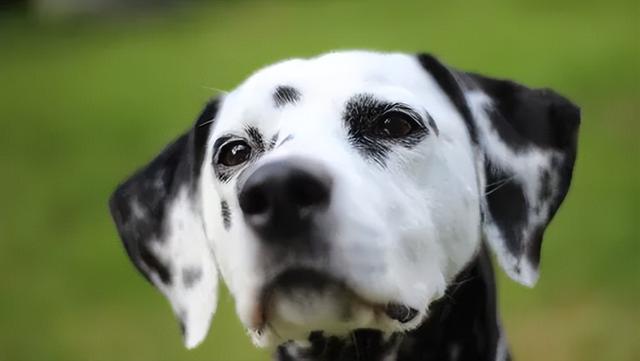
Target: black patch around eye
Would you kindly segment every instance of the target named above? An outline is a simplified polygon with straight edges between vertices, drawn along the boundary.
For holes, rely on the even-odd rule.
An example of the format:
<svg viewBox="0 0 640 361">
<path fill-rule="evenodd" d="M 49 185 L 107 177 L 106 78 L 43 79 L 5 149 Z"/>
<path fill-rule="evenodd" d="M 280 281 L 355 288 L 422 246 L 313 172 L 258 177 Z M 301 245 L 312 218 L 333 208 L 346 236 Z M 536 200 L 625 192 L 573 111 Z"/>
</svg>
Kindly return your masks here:
<svg viewBox="0 0 640 361">
<path fill-rule="evenodd" d="M 371 159 L 380 165 L 384 166 L 386 162 L 386 157 L 393 146 L 398 145 L 410 148 L 419 143 L 429 133 L 426 127 L 414 123 L 414 130 L 406 136 L 395 138 L 386 137 L 376 129 L 376 122 L 384 117 L 385 113 L 403 113 L 417 123 L 420 117 L 409 107 L 403 104 L 393 103 L 379 100 L 369 94 L 358 94 L 353 97 L 347 102 L 343 115 L 343 119 L 346 125 L 350 142 L 366 157 Z"/>
<path fill-rule="evenodd" d="M 273 95 L 273 99 L 276 107 L 278 108 L 282 107 L 287 104 L 292 104 L 297 102 L 301 98 L 301 93 L 296 89 L 290 86 L 278 86 L 275 91 Z"/>
<path fill-rule="evenodd" d="M 229 230 L 231 226 L 231 212 L 227 202 L 223 200 L 222 202 L 221 200 L 221 214 L 225 230 Z"/>
</svg>

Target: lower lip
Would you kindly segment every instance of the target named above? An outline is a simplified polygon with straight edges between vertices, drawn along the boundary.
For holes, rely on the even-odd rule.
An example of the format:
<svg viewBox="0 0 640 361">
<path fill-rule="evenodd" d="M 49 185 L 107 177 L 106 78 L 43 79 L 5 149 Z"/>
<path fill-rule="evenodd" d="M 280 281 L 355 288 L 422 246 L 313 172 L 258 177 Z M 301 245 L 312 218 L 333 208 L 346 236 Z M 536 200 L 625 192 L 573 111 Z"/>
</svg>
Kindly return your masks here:
<svg viewBox="0 0 640 361">
<path fill-rule="evenodd" d="M 390 303 L 385 307 L 385 312 L 388 317 L 397 321 L 404 324 L 409 322 L 417 316 L 418 312 L 417 310 L 408 306 L 400 304 Z"/>
<path fill-rule="evenodd" d="M 280 283 L 294 288 L 298 284 L 302 287 L 338 287 L 345 291 L 346 295 L 352 299 L 353 301 L 373 310 L 375 314 L 383 314 L 390 319 L 394 320 L 403 324 L 407 323 L 416 318 L 419 312 L 414 308 L 398 303 L 379 304 L 368 301 L 357 294 L 343 283 L 330 276 L 314 270 L 299 269 L 301 270 L 290 270 L 273 279 L 263 290 L 260 299 L 255 306 L 251 321 L 252 329 L 259 334 L 263 331 L 269 319 L 268 313 L 271 294 L 275 285 L 281 286 Z"/>
</svg>

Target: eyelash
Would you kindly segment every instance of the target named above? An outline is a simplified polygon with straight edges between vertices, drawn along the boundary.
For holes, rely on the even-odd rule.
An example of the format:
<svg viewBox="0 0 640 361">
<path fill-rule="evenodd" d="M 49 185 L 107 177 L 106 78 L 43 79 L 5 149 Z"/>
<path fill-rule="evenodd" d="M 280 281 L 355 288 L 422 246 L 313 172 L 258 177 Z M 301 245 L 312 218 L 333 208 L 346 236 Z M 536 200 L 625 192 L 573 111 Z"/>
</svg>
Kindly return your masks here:
<svg viewBox="0 0 640 361">
<path fill-rule="evenodd" d="M 400 103 L 396 103 L 391 105 L 387 110 L 385 110 L 381 116 L 385 116 L 386 114 L 395 112 L 400 113 L 407 116 L 419 126 L 422 128 L 426 128 L 422 116 L 412 108 L 404 104 Z"/>
</svg>

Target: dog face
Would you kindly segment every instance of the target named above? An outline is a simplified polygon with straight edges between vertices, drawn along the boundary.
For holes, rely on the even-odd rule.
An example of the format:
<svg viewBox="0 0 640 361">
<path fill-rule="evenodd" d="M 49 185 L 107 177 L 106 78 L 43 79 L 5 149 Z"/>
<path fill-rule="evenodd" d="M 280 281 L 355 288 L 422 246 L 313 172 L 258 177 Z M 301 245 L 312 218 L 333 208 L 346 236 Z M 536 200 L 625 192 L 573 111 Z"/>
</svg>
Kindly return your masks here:
<svg viewBox="0 0 640 361">
<path fill-rule="evenodd" d="M 448 69 L 431 56 L 342 51 L 307 60 L 290 60 L 260 70 L 231 92 L 209 103 L 194 127 L 118 188 L 111 200 L 111 210 L 128 253 L 140 271 L 167 296 L 181 323 L 188 348 L 204 339 L 216 305 L 218 271 L 234 296 L 238 315 L 258 345 L 273 345 L 289 340 L 305 340 L 313 330 L 340 336 L 359 328 L 378 329 L 388 333 L 408 330 L 420 325 L 429 314 L 429 304 L 443 296 L 447 286 L 475 255 L 484 239 L 491 245 L 510 277 L 530 286 L 536 281 L 542 233 L 567 192 L 574 163 L 579 112 L 569 101 L 548 90 L 532 90 L 508 81 L 496 80 Z"/>
</svg>

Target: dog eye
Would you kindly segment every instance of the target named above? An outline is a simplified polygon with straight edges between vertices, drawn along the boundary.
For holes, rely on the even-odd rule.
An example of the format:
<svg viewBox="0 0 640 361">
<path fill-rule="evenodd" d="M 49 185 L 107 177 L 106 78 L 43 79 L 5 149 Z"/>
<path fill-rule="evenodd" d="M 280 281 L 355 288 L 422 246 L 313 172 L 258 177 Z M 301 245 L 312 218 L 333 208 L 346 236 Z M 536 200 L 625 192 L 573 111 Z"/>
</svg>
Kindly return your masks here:
<svg viewBox="0 0 640 361">
<path fill-rule="evenodd" d="M 408 114 L 398 111 L 392 111 L 386 113 L 379 118 L 374 125 L 374 129 L 376 133 L 382 136 L 390 138 L 400 138 L 411 134 L 416 126 L 416 121 Z"/>
<path fill-rule="evenodd" d="M 223 145 L 220 149 L 218 159 L 218 163 L 229 167 L 236 166 L 245 162 L 248 160 L 251 154 L 251 148 L 245 141 L 241 140 L 235 140 Z"/>
</svg>

